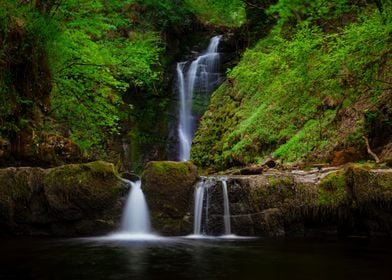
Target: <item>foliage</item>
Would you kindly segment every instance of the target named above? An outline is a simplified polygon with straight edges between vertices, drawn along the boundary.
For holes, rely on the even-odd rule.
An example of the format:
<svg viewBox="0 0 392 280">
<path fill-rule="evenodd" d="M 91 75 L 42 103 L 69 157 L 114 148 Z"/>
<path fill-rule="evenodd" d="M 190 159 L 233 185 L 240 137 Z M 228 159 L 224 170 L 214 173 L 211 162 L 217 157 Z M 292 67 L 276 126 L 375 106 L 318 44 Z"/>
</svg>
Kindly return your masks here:
<svg viewBox="0 0 392 280">
<path fill-rule="evenodd" d="M 380 14 L 372 5 L 359 14 L 357 22 L 341 28 L 335 32 L 325 31 L 317 25 L 305 20 L 295 25 L 295 32 L 288 38 L 282 31 L 280 22 L 267 37 L 261 40 L 253 49 L 247 50 L 238 66 L 228 72 L 228 81 L 214 93 L 209 109 L 203 117 L 192 148 L 192 159 L 201 166 L 212 166 L 216 169 L 222 169 L 235 165 L 242 165 L 261 161 L 265 156 L 270 154 L 283 160 L 292 162 L 322 150 L 327 145 L 332 145 L 339 140 L 335 125 L 338 110 L 350 106 L 362 96 L 367 97 L 370 102 L 376 102 L 383 91 L 379 81 L 384 74 L 379 69 L 388 69 L 388 53 L 391 48 L 390 33 L 392 29 L 391 10 L 385 6 L 384 14 Z M 284 13 L 282 6 L 289 12 L 297 4 L 319 5 L 324 1 L 278 1 L 279 13 Z M 325 19 L 325 14 L 329 19 L 330 11 L 321 11 L 311 19 Z M 334 1 L 335 5 L 343 5 L 346 1 Z M 272 8 L 277 10 L 278 6 Z"/>
<path fill-rule="evenodd" d="M 35 95 L 39 95 L 38 89 L 47 86 L 47 79 L 43 76 L 45 71 L 46 63 L 44 57 L 48 46 L 55 38 L 58 30 L 53 20 L 49 17 L 42 16 L 35 8 L 32 4 L 28 5 L 22 5 L 15 1 L 5 0 L 0 5 L 0 98 L 4 101 L 0 103 L 0 136 L 7 137 L 13 136 L 27 126 L 33 108 Z M 46 102 L 42 101 L 42 105 Z"/>
<path fill-rule="evenodd" d="M 189 9 L 193 12 L 199 17 L 201 21 L 209 24 L 221 26 L 238 27 L 245 23 L 246 16 L 244 3 L 240 0 L 234 0 L 230 1 L 224 0 L 185 0 L 185 2 L 189 7 Z"/>
<path fill-rule="evenodd" d="M 56 17 L 61 25 L 62 33 L 53 45 L 52 62 L 54 74 L 55 86 L 53 93 L 53 103 L 55 115 L 71 133 L 72 137 L 85 149 L 89 148 L 94 145 L 98 147 L 104 144 L 105 138 L 119 130 L 120 112 L 122 101 L 122 95 L 126 93 L 128 86 L 142 88 L 152 91 L 156 82 L 160 79 L 160 71 L 154 66 L 159 64 L 159 56 L 161 51 L 159 39 L 154 33 L 142 32 L 132 29 L 132 23 L 121 13 L 131 1 L 122 1 L 108 2 L 100 0 L 92 0 L 74 1 L 68 0 L 61 4 L 57 12 Z M 125 35 L 123 29 L 128 30 Z"/>
<path fill-rule="evenodd" d="M 311 1 L 307 0 L 279 0 L 276 4 L 269 7 L 268 13 L 272 14 L 274 13 L 278 14 L 279 18 L 278 22 L 278 26 L 283 26 L 288 23 L 293 22 L 308 22 L 308 23 L 322 19 L 326 20 L 336 18 L 349 11 L 354 8 L 353 7 L 349 0 L 335 0 L 331 1 L 321 0 L 315 0 Z"/>
<path fill-rule="evenodd" d="M 186 26 L 191 24 L 191 14 L 188 7 L 184 3 L 184 1 L 180 0 L 138 0 L 137 3 L 143 7 L 144 12 L 140 15 L 143 19 L 143 22 L 153 26 L 156 29 L 164 30 L 173 27 Z"/>
</svg>

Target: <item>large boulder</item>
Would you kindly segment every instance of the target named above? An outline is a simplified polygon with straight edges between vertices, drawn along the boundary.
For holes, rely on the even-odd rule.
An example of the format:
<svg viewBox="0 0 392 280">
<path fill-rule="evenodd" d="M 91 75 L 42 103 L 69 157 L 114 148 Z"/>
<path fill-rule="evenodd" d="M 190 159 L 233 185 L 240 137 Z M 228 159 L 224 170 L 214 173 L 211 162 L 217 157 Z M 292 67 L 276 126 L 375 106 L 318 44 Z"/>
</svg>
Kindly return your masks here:
<svg viewBox="0 0 392 280">
<path fill-rule="evenodd" d="M 84 164 L 71 164 L 49 169 L 45 169 L 28 167 L 0 169 L 0 234 L 19 234 L 30 235 L 39 234 L 63 236 L 79 236 L 103 234 L 113 230 L 117 227 L 120 220 L 123 198 L 126 193 L 126 188 L 114 168 L 113 164 L 101 161 Z"/>
<path fill-rule="evenodd" d="M 176 235 L 189 234 L 192 230 L 192 222 L 190 219 L 192 208 L 194 185 L 197 181 L 198 177 L 196 166 L 189 162 L 153 161 L 148 163 L 142 177 L 143 181 L 143 190 L 146 196 L 147 201 L 150 208 L 152 223 L 154 227 L 159 233 L 167 235 Z"/>
</svg>

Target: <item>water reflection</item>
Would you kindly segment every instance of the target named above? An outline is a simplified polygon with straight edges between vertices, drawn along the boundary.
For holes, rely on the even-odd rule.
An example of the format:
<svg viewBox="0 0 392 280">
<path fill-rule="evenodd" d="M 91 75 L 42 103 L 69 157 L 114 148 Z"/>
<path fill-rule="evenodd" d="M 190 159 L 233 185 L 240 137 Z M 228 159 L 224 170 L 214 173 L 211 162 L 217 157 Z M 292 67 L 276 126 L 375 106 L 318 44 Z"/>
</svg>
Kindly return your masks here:
<svg viewBox="0 0 392 280">
<path fill-rule="evenodd" d="M 265 240 L 259 239 L 226 241 L 222 239 L 192 240 L 181 238 L 171 238 L 164 241 L 124 241 L 81 239 L 55 241 L 38 239 L 0 239 L 0 279 L 136 279 L 286 279 L 329 279 L 354 279 L 358 280 L 371 279 L 390 279 L 392 269 L 389 262 L 392 251 L 391 241 L 355 240 L 336 241 L 294 240 Z"/>
</svg>

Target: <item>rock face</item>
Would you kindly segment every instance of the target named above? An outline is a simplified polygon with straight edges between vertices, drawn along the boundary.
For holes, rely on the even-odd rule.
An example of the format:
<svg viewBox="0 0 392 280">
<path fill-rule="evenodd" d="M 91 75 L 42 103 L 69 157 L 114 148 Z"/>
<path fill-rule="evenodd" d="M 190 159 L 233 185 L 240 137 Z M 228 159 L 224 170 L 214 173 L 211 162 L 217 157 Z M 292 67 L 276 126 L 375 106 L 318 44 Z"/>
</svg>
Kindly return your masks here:
<svg viewBox="0 0 392 280">
<path fill-rule="evenodd" d="M 0 234 L 46 235 L 67 236 L 75 236 L 94 235 L 106 233 L 116 228 L 120 219 L 122 205 L 121 201 L 127 191 L 124 185 L 116 173 L 112 164 L 100 161 L 83 164 L 71 164 L 49 169 L 45 169 L 28 167 L 0 169 Z"/>
<path fill-rule="evenodd" d="M 230 201 L 232 232 L 241 235 L 273 236 L 294 235 L 300 236 L 333 234 L 346 235 L 377 235 L 392 236 L 392 169 L 371 169 L 365 166 L 349 165 L 342 169 L 304 172 L 283 172 L 273 171 L 257 176 L 232 176 L 227 179 Z"/>
<path fill-rule="evenodd" d="M 348 165 L 342 168 L 324 168 L 307 171 L 279 171 L 271 169 L 260 175 L 232 175 L 226 176 L 230 205 L 232 233 L 240 235 L 263 236 L 305 236 L 333 234 L 345 235 L 392 236 L 392 169 L 375 169 L 365 165 Z M 143 176 L 145 193 L 151 210 L 152 224 L 158 232 L 167 235 L 182 235 L 192 233 L 193 211 L 193 194 L 197 179 L 196 169 L 191 163 L 150 162 Z M 203 215 L 203 221 L 206 225 L 204 231 L 212 235 L 220 235 L 224 233 L 223 204 L 223 195 L 221 178 L 217 177 L 208 180 L 213 182 L 208 189 L 208 219 Z"/>
<path fill-rule="evenodd" d="M 189 234 L 192 230 L 192 221 L 190 217 L 192 209 L 194 186 L 198 178 L 197 169 L 191 162 L 178 162 L 163 161 L 159 162 L 149 162 L 143 174 L 143 188 L 150 210 L 152 224 L 155 230 L 162 234 L 169 235 L 178 235 Z"/>
</svg>

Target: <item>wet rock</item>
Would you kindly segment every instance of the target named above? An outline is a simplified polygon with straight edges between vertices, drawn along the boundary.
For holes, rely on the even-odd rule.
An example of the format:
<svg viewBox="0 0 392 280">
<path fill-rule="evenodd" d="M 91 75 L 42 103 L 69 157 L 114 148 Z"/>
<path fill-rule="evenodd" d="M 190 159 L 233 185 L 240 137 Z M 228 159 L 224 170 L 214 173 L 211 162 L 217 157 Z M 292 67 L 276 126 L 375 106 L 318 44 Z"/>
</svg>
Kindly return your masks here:
<svg viewBox="0 0 392 280">
<path fill-rule="evenodd" d="M 71 236 L 94 235 L 106 233 L 115 229 L 120 219 L 122 207 L 122 199 L 126 193 L 126 189 L 116 172 L 113 165 L 102 161 L 83 164 L 71 164 L 49 169 L 26 167 L 0 169 L 0 220 L 0 233 L 19 234 L 29 235 L 40 234 L 64 236 Z"/>
<path fill-rule="evenodd" d="M 139 181 L 142 178 L 136 174 L 129 172 L 125 172 L 121 173 L 121 178 L 123 178 L 129 180 L 133 182 Z"/>
<path fill-rule="evenodd" d="M 197 170 L 196 166 L 189 162 L 154 161 L 148 163 L 142 176 L 143 184 L 143 188 L 150 210 L 153 228 L 163 234 L 170 235 L 189 234 L 192 229 L 192 225 L 189 220 L 188 216 L 192 206 L 194 186 L 198 178 Z"/>
</svg>

